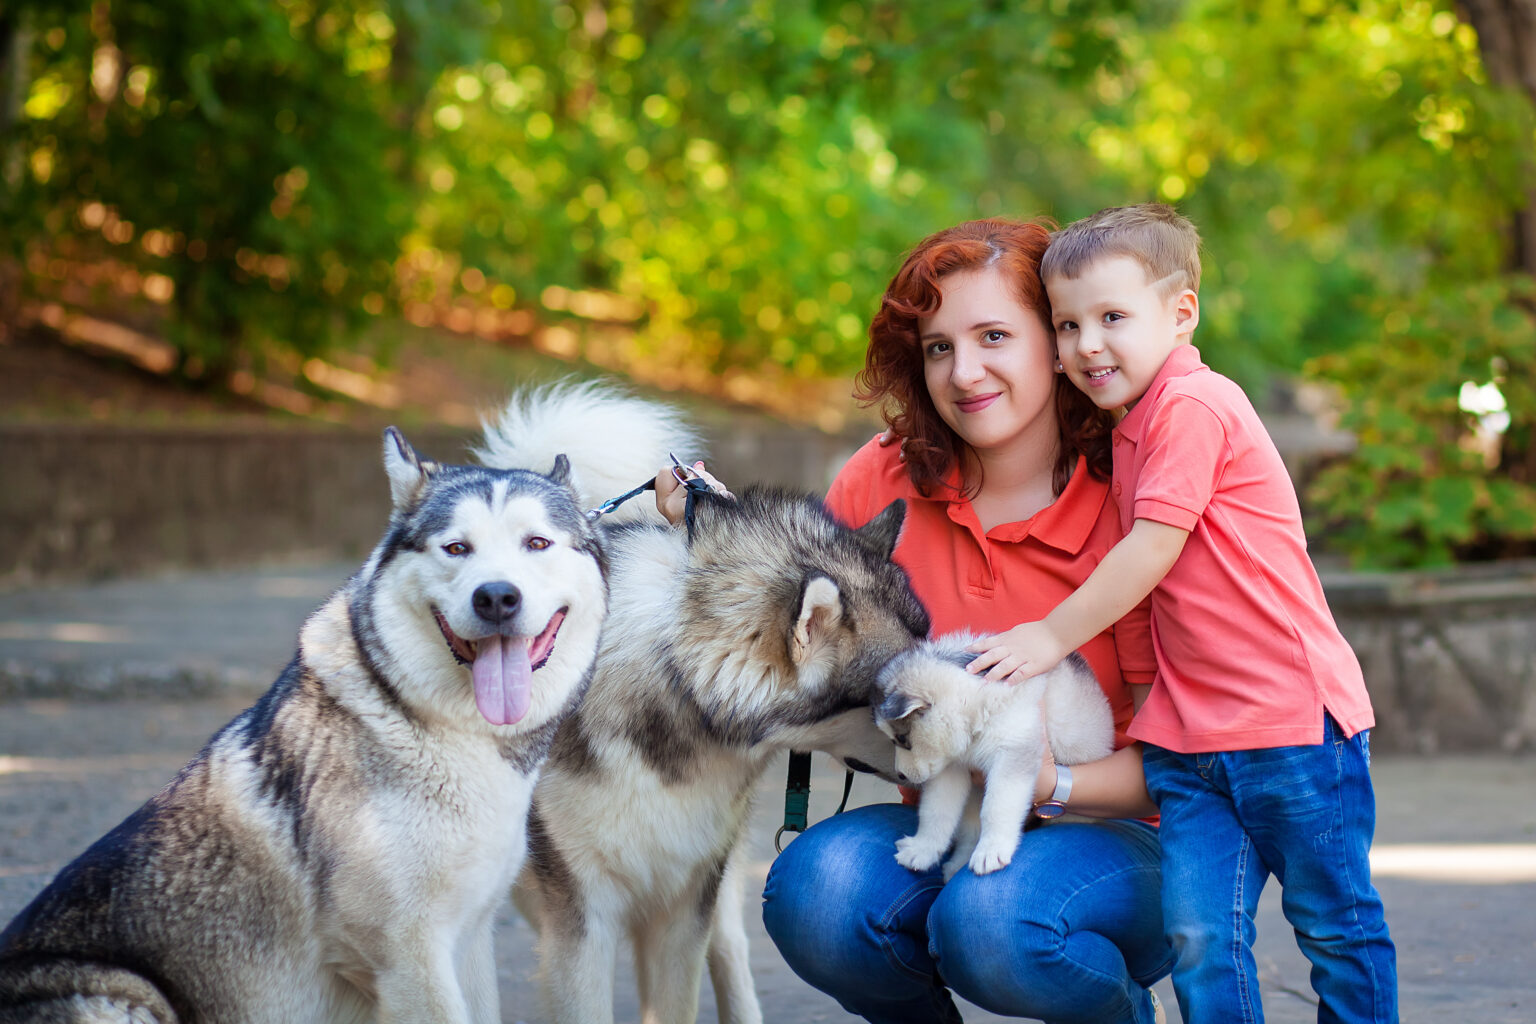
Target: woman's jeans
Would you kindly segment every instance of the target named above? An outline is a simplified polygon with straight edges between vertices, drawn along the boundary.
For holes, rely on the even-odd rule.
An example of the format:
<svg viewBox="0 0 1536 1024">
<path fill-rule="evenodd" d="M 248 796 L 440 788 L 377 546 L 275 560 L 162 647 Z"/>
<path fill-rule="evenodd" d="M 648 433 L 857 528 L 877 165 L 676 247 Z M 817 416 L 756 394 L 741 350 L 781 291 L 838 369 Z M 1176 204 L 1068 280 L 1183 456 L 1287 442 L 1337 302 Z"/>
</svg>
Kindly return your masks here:
<svg viewBox="0 0 1536 1024">
<path fill-rule="evenodd" d="M 1178 958 L 1172 981 L 1187 1024 L 1263 1021 L 1252 943 L 1256 933 L 1253 914 L 1269 874 L 1282 883 L 1282 908 L 1311 967 L 1311 983 L 1320 1000 L 1318 1021 L 1327 1022 L 1397 1021 L 1396 961 L 1380 898 L 1370 880 L 1368 856 L 1375 820 L 1367 731 L 1345 739 L 1331 716 L 1326 716 L 1323 744 L 1188 755 L 1145 744 L 1143 757 L 1146 784 L 1161 813 L 1164 918 Z"/>
<path fill-rule="evenodd" d="M 1151 1022 L 1154 1017 L 1146 988 L 1168 972 L 1173 957 L 1164 937 L 1160 909 L 1157 829 L 1136 821 L 1060 822 L 1028 830 L 1008 867 L 980 877 L 963 868 L 945 885 L 938 869 L 916 874 L 895 862 L 895 840 L 916 831 L 915 807 L 888 804 L 862 807 L 825 819 L 795 839 L 771 866 L 764 893 L 764 922 L 781 953 L 797 975 L 870 1022 L 955 1022 L 961 1019 L 948 990 L 994 1013 L 1059 1022 Z"/>
</svg>

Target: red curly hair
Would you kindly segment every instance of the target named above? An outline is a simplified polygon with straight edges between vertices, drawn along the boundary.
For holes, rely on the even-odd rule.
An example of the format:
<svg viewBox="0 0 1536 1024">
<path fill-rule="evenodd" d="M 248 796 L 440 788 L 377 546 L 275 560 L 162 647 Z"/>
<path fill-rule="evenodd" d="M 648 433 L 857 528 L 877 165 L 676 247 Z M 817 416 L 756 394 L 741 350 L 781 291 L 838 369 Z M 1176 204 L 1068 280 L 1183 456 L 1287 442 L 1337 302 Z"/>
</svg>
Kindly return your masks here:
<svg viewBox="0 0 1536 1024">
<path fill-rule="evenodd" d="M 951 273 L 997 266 L 1014 282 L 1020 304 L 1036 313 L 1048 334 L 1053 334 L 1049 303 L 1039 269 L 1055 225 L 1048 221 L 1025 222 L 995 218 L 966 222 L 928 236 L 910 252 L 888 286 L 870 326 L 865 365 L 856 378 L 854 396 L 865 405 L 880 403 L 883 421 L 902 439 L 908 472 L 918 492 L 927 496 L 941 485 L 967 445 L 939 416 L 926 387 L 918 320 L 933 315 L 941 306 L 940 282 Z M 1106 481 L 1112 472 L 1110 435 L 1116 420 L 1112 413 L 1099 409 L 1062 374 L 1055 380 L 1055 405 L 1060 431 L 1060 449 L 1053 472 L 1053 491 L 1059 496 L 1082 454 L 1093 477 Z M 973 497 L 982 481 L 965 481 L 965 491 Z"/>
</svg>

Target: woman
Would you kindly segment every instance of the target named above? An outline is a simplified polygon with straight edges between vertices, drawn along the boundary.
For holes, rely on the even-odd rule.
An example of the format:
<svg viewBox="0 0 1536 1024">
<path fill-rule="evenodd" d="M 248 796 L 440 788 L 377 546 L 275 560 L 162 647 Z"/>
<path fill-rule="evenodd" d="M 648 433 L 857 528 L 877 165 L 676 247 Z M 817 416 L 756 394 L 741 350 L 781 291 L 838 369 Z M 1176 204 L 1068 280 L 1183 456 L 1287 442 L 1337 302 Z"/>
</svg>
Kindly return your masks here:
<svg viewBox="0 0 1536 1024">
<path fill-rule="evenodd" d="M 863 402 L 879 402 L 901 448 L 872 441 L 854 455 L 832 484 L 826 502 L 845 522 L 860 526 L 898 496 L 907 500 L 909 514 L 895 554 L 933 618 L 934 635 L 966 629 L 989 634 L 1045 615 L 1086 577 L 1120 534 L 1109 492 L 1111 417 L 1097 409 L 1060 373 L 1039 266 L 1050 236 L 1041 224 L 990 220 L 965 223 L 927 238 L 907 257 L 881 301 L 856 394 Z M 772 865 L 763 896 L 766 928 L 795 973 L 872 1023 L 960 1021 L 950 991 L 994 1013 L 1062 1022 L 1154 1021 L 1162 1015 L 1147 987 L 1168 972 L 1173 957 L 1162 935 L 1156 827 L 1135 819 L 1156 814 L 1142 780 L 1140 752 L 1123 733 L 1154 672 L 1145 607 L 1082 648 L 1115 710 L 1118 750 L 1103 761 L 1073 767 L 1067 809 L 1097 820 L 1058 821 L 1027 831 L 1009 867 L 981 877 L 964 868 L 946 885 L 937 870 L 915 874 L 895 863 L 895 840 L 916 830 L 916 808 L 903 803 L 862 807 L 820 822 L 794 840 Z M 1060 795 L 1057 767 L 1047 763 L 1036 786 L 1036 803 Z"/>
</svg>

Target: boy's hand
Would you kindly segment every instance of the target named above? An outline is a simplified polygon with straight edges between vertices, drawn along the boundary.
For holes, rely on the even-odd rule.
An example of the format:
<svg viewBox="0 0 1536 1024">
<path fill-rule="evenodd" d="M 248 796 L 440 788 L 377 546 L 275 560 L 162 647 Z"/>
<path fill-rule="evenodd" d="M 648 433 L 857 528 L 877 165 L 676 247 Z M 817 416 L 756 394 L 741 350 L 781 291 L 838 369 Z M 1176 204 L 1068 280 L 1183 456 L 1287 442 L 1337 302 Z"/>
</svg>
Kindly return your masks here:
<svg viewBox="0 0 1536 1024">
<path fill-rule="evenodd" d="M 1020 624 L 1000 634 L 981 638 L 970 645 L 968 649 L 979 653 L 966 667 L 970 673 L 981 674 L 989 681 L 1003 680 L 1017 684 L 1054 667 L 1069 653 L 1042 620 Z"/>
</svg>

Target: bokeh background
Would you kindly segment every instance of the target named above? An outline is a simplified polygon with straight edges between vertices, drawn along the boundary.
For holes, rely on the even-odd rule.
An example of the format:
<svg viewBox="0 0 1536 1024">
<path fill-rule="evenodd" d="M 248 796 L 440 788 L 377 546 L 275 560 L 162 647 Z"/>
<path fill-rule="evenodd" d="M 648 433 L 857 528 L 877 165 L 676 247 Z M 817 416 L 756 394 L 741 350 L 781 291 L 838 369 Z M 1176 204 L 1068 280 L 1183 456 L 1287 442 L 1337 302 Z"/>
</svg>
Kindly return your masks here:
<svg viewBox="0 0 1536 1024">
<path fill-rule="evenodd" d="M 613 372 L 663 392 L 708 398 L 830 434 L 873 419 L 848 398 L 876 300 L 905 249 L 927 232 L 980 214 L 1072 220 L 1102 206 L 1153 199 L 1175 203 L 1202 228 L 1206 261 L 1199 346 L 1210 364 L 1240 380 L 1267 415 L 1299 415 L 1345 443 L 1320 446 L 1298 473 L 1317 550 L 1360 567 L 1419 566 L 1536 554 L 1536 212 L 1536 4 L 1528 0 L 1007 0 L 696 0 L 5 0 L 0 3 L 0 364 L 7 421 L 246 416 L 304 421 L 378 419 L 469 427 L 487 399 L 551 361 L 579 373 Z M 27 372 L 55 346 L 134 368 L 136 384 L 178 396 L 178 406 L 80 390 L 85 371 Z"/>
</svg>

